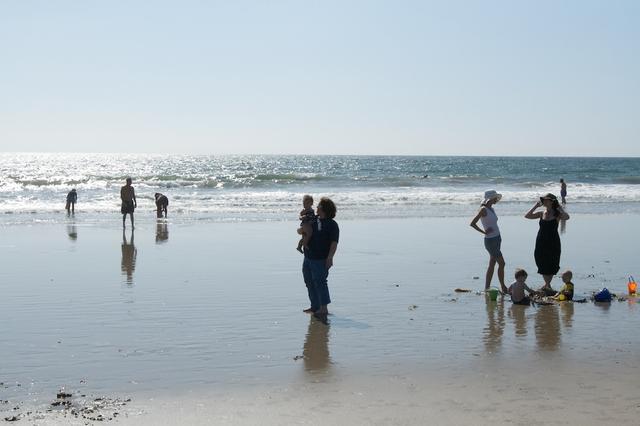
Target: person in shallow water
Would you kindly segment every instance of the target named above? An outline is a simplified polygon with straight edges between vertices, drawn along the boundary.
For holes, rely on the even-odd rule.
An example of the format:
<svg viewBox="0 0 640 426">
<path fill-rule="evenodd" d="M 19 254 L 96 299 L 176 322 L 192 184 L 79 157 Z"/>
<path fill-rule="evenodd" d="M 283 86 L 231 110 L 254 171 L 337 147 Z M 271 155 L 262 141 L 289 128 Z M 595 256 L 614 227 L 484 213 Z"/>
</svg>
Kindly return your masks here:
<svg viewBox="0 0 640 426">
<path fill-rule="evenodd" d="M 157 209 L 157 218 L 162 218 L 164 213 L 164 218 L 167 218 L 167 210 L 169 202 L 168 198 L 167 196 L 160 193 L 155 193 L 154 198 L 155 198 L 155 202 Z"/>
<path fill-rule="evenodd" d="M 126 215 L 129 214 L 131 222 L 132 230 L 134 227 L 134 211 L 137 206 L 137 202 L 134 187 L 130 184 L 132 184 L 132 180 L 129 176 L 126 180 L 126 185 L 121 187 L 120 195 L 122 203 L 121 206 L 121 212 L 123 216 L 123 228 L 125 228 Z"/>
<path fill-rule="evenodd" d="M 566 183 L 563 178 L 560 179 L 561 189 L 561 193 L 560 191 L 561 197 L 561 201 L 563 205 L 566 205 L 567 187 Z"/>
<path fill-rule="evenodd" d="M 68 213 L 74 214 L 75 212 L 75 204 L 77 201 L 77 193 L 75 188 L 74 188 L 67 194 L 66 201 L 66 207 L 65 207 Z"/>
<path fill-rule="evenodd" d="M 336 251 L 339 238 L 339 226 L 334 219 L 336 214 L 336 207 L 331 199 L 323 197 L 317 205 L 316 211 L 317 217 L 312 224 L 313 232 L 309 240 L 308 246 L 304 248 L 304 258 L 302 268 L 304 281 L 307 288 L 310 305 L 304 312 L 312 314 L 325 322 L 329 311 L 327 306 L 331 301 L 327 282 L 329 271 L 333 264 L 333 259 Z"/>
<path fill-rule="evenodd" d="M 502 292 L 506 294 L 507 290 L 504 281 L 504 274 L 505 262 L 501 250 L 501 235 L 497 224 L 498 218 L 492 206 L 501 199 L 502 195 L 493 190 L 489 190 L 484 193 L 484 200 L 478 213 L 471 221 L 470 226 L 484 235 L 484 245 L 490 257 L 485 282 L 485 290 L 489 289 L 493 276 L 496 263 L 498 264 L 498 277 Z M 482 229 L 476 224 L 480 220 L 484 229 Z"/>
</svg>

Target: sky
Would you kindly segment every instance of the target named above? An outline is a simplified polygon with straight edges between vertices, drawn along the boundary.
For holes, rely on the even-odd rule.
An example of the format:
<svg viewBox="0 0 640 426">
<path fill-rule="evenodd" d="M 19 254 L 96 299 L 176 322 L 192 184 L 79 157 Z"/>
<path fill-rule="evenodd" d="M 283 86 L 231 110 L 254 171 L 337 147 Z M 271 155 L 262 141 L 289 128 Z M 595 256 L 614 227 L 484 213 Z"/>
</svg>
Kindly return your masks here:
<svg viewBox="0 0 640 426">
<path fill-rule="evenodd" d="M 19 1 L 0 1 L 0 151 L 201 153 L 206 154 L 295 154 L 640 156 L 640 1 L 544 1 L 378 1 L 374 0 L 310 1 L 119 1 Z"/>
</svg>

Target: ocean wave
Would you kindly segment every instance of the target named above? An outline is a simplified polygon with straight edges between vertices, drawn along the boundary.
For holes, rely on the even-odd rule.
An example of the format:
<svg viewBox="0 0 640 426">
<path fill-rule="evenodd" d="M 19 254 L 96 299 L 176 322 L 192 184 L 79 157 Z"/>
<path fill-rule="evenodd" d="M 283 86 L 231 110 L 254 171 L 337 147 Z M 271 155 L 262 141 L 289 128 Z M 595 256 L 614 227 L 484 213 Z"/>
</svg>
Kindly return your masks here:
<svg viewBox="0 0 640 426">
<path fill-rule="evenodd" d="M 500 208 L 516 211 L 535 202 L 540 195 L 549 192 L 558 194 L 561 175 L 568 182 L 569 202 L 578 208 L 623 203 L 627 206 L 640 203 L 640 159 L 452 157 L 338 156 L 218 156 L 131 154 L 22 154 L 0 153 L 0 211 L 5 217 L 23 214 L 54 214 L 63 208 L 66 194 L 73 187 L 79 191 L 78 210 L 97 215 L 108 215 L 119 209 L 119 189 L 131 175 L 142 209 L 153 211 L 153 193 L 162 192 L 170 196 L 172 211 L 183 212 L 183 216 L 214 217 L 224 220 L 240 220 L 253 216 L 270 220 L 285 220 L 297 216 L 303 194 L 330 195 L 339 205 L 339 209 L 355 216 L 396 217 L 430 215 L 465 214 L 477 208 L 486 189 L 495 189 L 503 194 Z"/>
<path fill-rule="evenodd" d="M 614 178 L 615 183 L 625 184 L 636 185 L 640 185 L 640 176 L 627 176 L 623 177 Z"/>
</svg>

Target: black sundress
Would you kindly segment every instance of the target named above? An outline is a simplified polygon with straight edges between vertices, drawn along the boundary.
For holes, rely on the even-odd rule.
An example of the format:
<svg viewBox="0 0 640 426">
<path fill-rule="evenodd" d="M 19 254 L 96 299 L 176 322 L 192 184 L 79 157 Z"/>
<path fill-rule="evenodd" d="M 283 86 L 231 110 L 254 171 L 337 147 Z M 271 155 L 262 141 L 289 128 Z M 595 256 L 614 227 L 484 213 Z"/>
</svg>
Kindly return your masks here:
<svg viewBox="0 0 640 426">
<path fill-rule="evenodd" d="M 553 275 L 557 274 L 560 268 L 561 243 L 558 231 L 558 220 L 554 219 L 550 220 L 544 220 L 541 218 L 539 222 L 539 229 L 536 240 L 536 244 L 534 254 L 535 261 L 538 268 L 538 273 L 544 275 Z"/>
</svg>

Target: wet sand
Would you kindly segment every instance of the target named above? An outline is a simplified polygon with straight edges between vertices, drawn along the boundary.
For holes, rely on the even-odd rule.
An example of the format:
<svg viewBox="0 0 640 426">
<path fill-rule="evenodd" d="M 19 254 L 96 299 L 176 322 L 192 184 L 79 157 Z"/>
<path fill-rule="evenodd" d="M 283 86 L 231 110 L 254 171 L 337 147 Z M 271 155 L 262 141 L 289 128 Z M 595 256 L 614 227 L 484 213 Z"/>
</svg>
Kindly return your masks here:
<svg viewBox="0 0 640 426">
<path fill-rule="evenodd" d="M 341 221 L 341 240 L 330 278 L 333 302 L 327 326 L 300 312 L 308 303 L 300 272 L 302 258 L 296 251 L 295 223 L 246 223 L 189 225 L 140 220 L 132 241 L 130 229 L 123 236 L 116 219 L 113 228 L 82 222 L 80 215 L 66 226 L 46 225 L 4 227 L 1 248 L 5 267 L 0 271 L 3 361 L 0 365 L 1 416 L 45 411 L 61 386 L 73 393 L 74 400 L 102 397 L 131 401 L 119 408 L 118 424 L 482 424 L 636 424 L 640 414 L 639 370 L 640 352 L 639 304 L 634 299 L 605 305 L 564 303 L 556 306 L 521 307 L 504 300 L 488 301 L 482 294 L 452 292 L 457 287 L 482 290 L 486 259 L 481 236 L 468 227 L 468 220 L 459 218 Z M 569 221 L 563 239 L 562 267 L 574 269 L 577 298 L 605 285 L 618 294 L 626 291 L 626 277 L 638 267 L 635 234 L 639 216 L 578 216 Z M 508 278 L 518 266 L 529 270 L 529 285 L 541 283 L 532 258 L 537 223 L 514 217 L 504 217 L 500 219 Z M 59 411 L 25 416 L 39 424 L 84 422 Z"/>
</svg>

